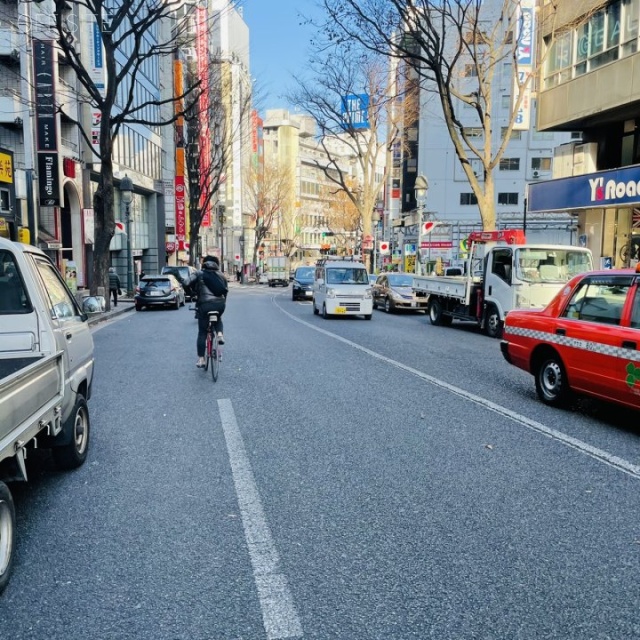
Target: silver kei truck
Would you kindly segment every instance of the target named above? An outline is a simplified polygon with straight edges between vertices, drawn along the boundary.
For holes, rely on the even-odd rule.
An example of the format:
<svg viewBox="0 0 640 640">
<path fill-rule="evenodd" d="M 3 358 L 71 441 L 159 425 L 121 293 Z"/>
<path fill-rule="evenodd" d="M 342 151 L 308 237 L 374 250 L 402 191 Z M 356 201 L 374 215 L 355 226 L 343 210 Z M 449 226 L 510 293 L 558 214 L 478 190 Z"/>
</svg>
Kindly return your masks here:
<svg viewBox="0 0 640 640">
<path fill-rule="evenodd" d="M 0 238 L 0 593 L 5 589 L 10 576 L 15 545 L 15 508 L 7 482 L 27 481 L 26 457 L 35 448 L 49 448 L 58 468 L 73 469 L 83 464 L 88 453 L 90 421 L 87 402 L 91 395 L 94 364 L 94 346 L 87 319 L 53 263 L 37 248 Z"/>
</svg>

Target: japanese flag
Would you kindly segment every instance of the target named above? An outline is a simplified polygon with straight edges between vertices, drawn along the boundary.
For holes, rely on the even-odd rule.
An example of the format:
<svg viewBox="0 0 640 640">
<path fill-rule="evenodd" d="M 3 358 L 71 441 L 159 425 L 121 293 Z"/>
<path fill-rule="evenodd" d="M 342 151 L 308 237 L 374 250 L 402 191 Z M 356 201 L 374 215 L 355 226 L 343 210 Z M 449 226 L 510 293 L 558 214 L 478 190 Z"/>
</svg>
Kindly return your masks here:
<svg viewBox="0 0 640 640">
<path fill-rule="evenodd" d="M 382 255 L 386 255 L 390 253 L 390 246 L 389 242 L 385 241 L 381 241 L 380 240 L 378 250 L 379 248 L 379 253 Z"/>
<path fill-rule="evenodd" d="M 115 221 L 115 234 L 126 234 L 124 222 Z"/>
</svg>

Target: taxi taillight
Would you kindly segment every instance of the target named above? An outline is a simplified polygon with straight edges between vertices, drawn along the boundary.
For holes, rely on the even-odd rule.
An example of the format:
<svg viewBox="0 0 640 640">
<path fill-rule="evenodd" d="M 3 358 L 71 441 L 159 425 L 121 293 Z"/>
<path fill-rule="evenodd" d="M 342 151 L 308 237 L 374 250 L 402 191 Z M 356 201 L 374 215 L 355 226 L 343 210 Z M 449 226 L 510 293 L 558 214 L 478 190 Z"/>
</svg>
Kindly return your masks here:
<svg viewBox="0 0 640 640">
<path fill-rule="evenodd" d="M 635 271 L 636 273 L 640 273 L 640 263 L 639 261 L 636 265 Z"/>
</svg>

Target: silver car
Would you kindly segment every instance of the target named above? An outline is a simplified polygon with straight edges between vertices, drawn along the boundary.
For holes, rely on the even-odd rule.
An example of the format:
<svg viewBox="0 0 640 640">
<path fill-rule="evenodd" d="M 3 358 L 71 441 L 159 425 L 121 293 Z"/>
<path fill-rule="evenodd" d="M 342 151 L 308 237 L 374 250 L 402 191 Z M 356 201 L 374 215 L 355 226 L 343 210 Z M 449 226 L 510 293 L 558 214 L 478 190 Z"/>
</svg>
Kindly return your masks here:
<svg viewBox="0 0 640 640">
<path fill-rule="evenodd" d="M 426 311 L 428 306 L 426 297 L 417 297 L 412 288 L 413 282 L 413 274 L 399 273 L 384 273 L 378 277 L 373 287 L 373 308 L 382 307 L 388 314 L 397 310 L 420 311 Z"/>
</svg>

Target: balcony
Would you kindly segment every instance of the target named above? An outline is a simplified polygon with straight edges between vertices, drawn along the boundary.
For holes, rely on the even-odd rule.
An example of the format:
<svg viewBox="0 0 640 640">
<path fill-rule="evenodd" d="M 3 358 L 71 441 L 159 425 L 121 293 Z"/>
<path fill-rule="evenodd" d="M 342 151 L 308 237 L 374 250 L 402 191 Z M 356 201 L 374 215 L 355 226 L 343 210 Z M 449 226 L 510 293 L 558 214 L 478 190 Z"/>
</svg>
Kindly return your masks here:
<svg viewBox="0 0 640 640">
<path fill-rule="evenodd" d="M 0 25 L 0 58 L 10 58 L 18 63 L 19 59 L 20 35 L 15 27 L 14 27 L 3 22 Z"/>
<path fill-rule="evenodd" d="M 10 89 L 0 89 L 0 123 L 5 124 L 14 124 L 17 118 L 21 118 L 23 113 L 24 108 L 21 103 L 19 93 Z"/>
</svg>

